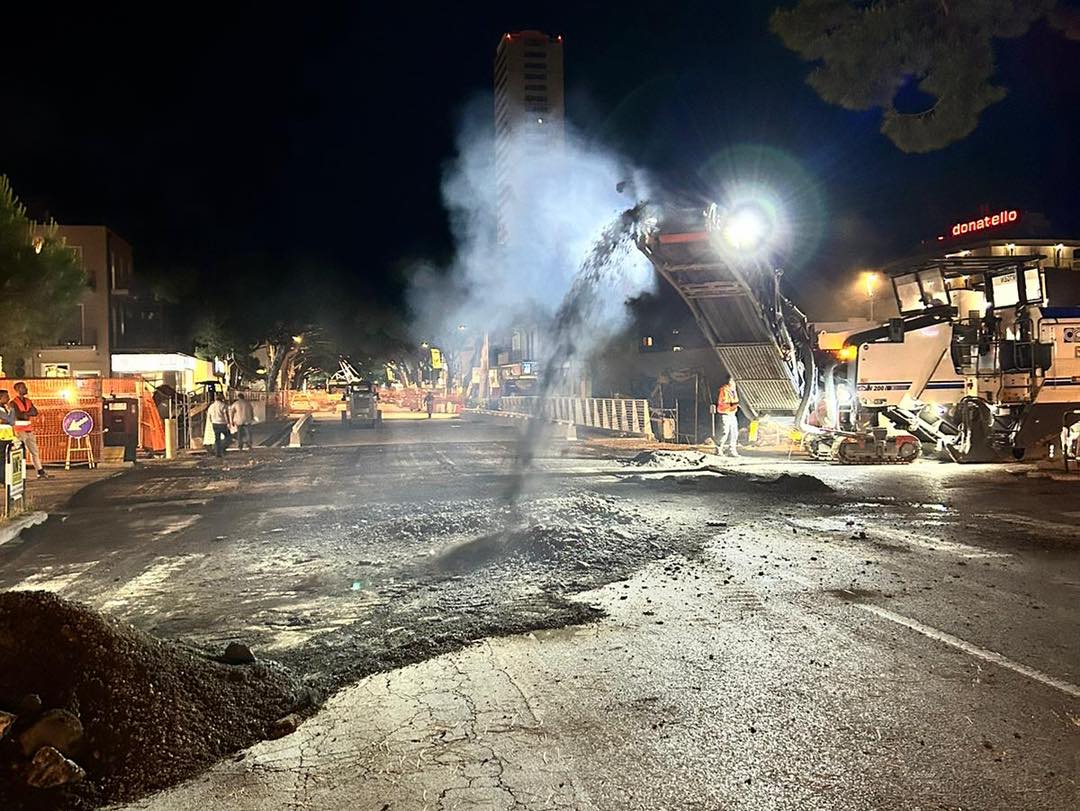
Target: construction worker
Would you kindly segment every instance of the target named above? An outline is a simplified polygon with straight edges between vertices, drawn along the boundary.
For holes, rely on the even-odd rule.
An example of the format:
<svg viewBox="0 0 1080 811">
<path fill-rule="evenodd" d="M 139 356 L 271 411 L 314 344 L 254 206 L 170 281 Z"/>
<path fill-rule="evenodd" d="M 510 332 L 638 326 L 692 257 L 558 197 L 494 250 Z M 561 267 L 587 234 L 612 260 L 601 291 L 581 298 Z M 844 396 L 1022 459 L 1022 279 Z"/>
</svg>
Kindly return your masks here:
<svg viewBox="0 0 1080 811">
<path fill-rule="evenodd" d="M 229 407 L 222 392 L 218 390 L 206 413 L 213 430 L 215 455 L 219 458 L 224 458 L 226 449 L 231 440 L 230 420 Z"/>
<path fill-rule="evenodd" d="M 730 453 L 732 457 L 740 457 L 737 449 L 738 429 L 737 415 L 739 404 L 738 395 L 734 380 L 728 374 L 722 378 L 722 384 L 719 389 L 716 406 L 716 410 L 721 419 L 721 437 L 717 443 L 719 455 L 723 456 L 725 452 L 725 447 L 730 444 Z"/>
<path fill-rule="evenodd" d="M 237 393 L 237 399 L 230 405 L 229 413 L 232 425 L 236 432 L 238 449 L 243 450 L 246 442 L 249 451 L 253 449 L 251 434 L 252 426 L 255 422 L 252 404 L 246 399 L 242 393 Z"/>
<path fill-rule="evenodd" d="M 28 398 L 28 390 L 26 384 L 20 381 L 14 384 L 16 396 L 10 400 L 11 407 L 16 416 L 15 432 L 17 437 L 22 443 L 28 459 L 36 470 L 38 478 L 48 478 L 40 460 L 40 455 L 31 419 L 38 416 L 38 411 L 32 400 Z"/>
</svg>

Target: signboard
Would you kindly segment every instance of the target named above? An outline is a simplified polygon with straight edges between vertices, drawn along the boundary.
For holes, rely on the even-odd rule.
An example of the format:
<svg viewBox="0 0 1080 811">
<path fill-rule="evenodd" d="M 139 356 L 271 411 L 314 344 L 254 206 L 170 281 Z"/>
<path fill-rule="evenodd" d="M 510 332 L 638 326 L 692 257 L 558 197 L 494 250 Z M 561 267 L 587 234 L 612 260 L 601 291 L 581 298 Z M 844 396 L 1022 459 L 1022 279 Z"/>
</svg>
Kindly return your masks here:
<svg viewBox="0 0 1080 811">
<path fill-rule="evenodd" d="M 443 359 L 441 351 L 437 348 L 431 346 L 430 351 L 432 369 L 438 370 L 443 368 Z"/>
<path fill-rule="evenodd" d="M 967 222 L 959 222 L 952 225 L 949 233 L 955 237 L 1012 224 L 1018 221 L 1020 215 L 1018 210 L 1003 210 L 992 215 L 983 216 Z"/>
<path fill-rule="evenodd" d="M 68 436 L 75 439 L 87 436 L 93 430 L 93 421 L 91 415 L 83 410 L 74 410 L 69 412 L 63 417 L 62 424 L 62 430 Z"/>
<path fill-rule="evenodd" d="M 176 353 L 169 353 L 165 354 L 157 353 L 133 354 L 112 354 L 112 368 L 114 372 L 125 373 L 152 373 L 194 371 L 196 367 L 196 359 L 192 356 Z"/>
<path fill-rule="evenodd" d="M 13 443 L 9 449 L 6 461 L 5 480 L 8 485 L 8 496 L 13 500 L 21 499 L 24 491 L 25 479 L 24 449 L 19 443 Z"/>
</svg>

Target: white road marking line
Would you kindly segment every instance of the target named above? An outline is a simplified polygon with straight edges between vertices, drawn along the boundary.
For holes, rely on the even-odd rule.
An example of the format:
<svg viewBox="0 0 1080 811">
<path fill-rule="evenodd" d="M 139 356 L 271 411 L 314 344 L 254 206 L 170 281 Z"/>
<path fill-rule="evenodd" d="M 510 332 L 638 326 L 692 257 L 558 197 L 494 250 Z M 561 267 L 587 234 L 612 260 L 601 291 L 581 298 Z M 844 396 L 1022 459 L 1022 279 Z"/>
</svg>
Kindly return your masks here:
<svg viewBox="0 0 1080 811">
<path fill-rule="evenodd" d="M 160 557 L 156 558 L 154 564 L 119 588 L 110 599 L 103 604 L 103 610 L 110 611 L 119 609 L 138 599 L 162 592 L 165 584 L 181 569 L 189 564 L 205 558 L 206 554 L 186 554 L 174 558 Z"/>
<path fill-rule="evenodd" d="M 26 578 L 9 589 L 12 591 L 21 591 L 38 590 L 58 593 L 68 588 L 89 569 L 99 561 L 91 561 L 83 564 L 75 564 L 60 568 L 45 566 L 38 572 Z"/>
<path fill-rule="evenodd" d="M 188 516 L 180 517 L 169 522 L 164 528 L 159 530 L 154 533 L 154 538 L 158 539 L 166 537 L 169 535 L 178 533 L 192 526 L 201 519 L 200 513 Z"/>
<path fill-rule="evenodd" d="M 858 607 L 866 611 L 915 631 L 929 638 L 951 646 L 970 655 L 1006 668 L 1065 693 L 1075 698 L 1080 698 L 1080 687 L 1027 666 L 1013 661 L 1002 655 L 990 650 L 982 648 L 945 632 L 923 624 L 915 620 L 872 604 L 856 603 Z"/>
</svg>

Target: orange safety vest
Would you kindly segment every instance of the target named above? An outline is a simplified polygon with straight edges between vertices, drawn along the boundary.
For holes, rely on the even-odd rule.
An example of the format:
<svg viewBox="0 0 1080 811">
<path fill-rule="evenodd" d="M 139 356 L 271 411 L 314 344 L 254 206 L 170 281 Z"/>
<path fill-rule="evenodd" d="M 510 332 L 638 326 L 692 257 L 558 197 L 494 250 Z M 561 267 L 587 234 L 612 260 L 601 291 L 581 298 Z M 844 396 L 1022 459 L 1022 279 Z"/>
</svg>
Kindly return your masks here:
<svg viewBox="0 0 1080 811">
<path fill-rule="evenodd" d="M 13 407 L 19 412 L 24 413 L 28 413 L 34 406 L 33 402 L 28 398 L 18 396 L 14 396 L 10 401 Z M 23 420 L 19 419 L 16 423 L 15 428 L 16 433 L 27 433 L 33 430 L 32 424 L 29 419 Z"/>
<path fill-rule="evenodd" d="M 716 407 L 717 413 L 724 414 L 733 414 L 737 412 L 739 403 L 737 392 L 734 383 L 730 383 L 720 387 Z"/>
</svg>

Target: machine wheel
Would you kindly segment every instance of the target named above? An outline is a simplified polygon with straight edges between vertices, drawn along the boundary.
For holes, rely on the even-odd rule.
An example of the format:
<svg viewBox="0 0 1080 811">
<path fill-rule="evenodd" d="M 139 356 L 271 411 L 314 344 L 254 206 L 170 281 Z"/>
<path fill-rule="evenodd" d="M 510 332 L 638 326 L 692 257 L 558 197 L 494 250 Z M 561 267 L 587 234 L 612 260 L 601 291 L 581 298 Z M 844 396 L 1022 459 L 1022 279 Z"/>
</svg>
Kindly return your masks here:
<svg viewBox="0 0 1080 811">
<path fill-rule="evenodd" d="M 900 463 L 911 463 L 918 459 L 921 455 L 922 447 L 920 442 L 902 442 L 897 448 L 897 458 Z"/>
<path fill-rule="evenodd" d="M 991 427 L 993 419 L 988 405 L 983 401 L 973 398 L 966 398 L 957 405 L 959 428 L 956 441 L 947 447 L 953 460 L 959 463 L 973 463 L 994 461 L 997 457 L 990 444 Z"/>
</svg>

